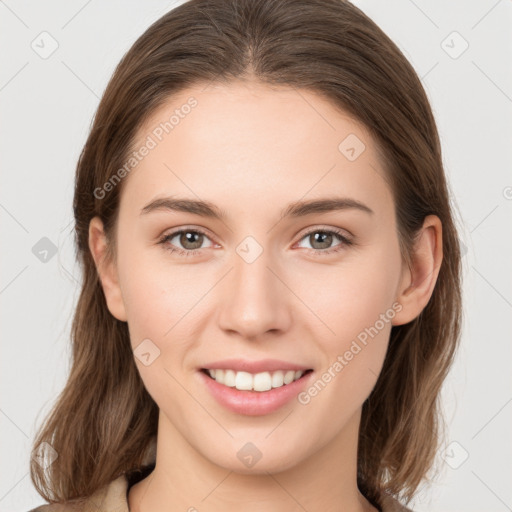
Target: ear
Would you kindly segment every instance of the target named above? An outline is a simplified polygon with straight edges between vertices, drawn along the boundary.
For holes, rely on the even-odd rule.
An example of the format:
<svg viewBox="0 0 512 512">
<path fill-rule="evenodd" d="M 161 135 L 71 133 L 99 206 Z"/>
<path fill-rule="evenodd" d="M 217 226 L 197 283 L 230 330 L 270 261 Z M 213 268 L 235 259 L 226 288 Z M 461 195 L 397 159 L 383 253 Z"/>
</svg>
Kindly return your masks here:
<svg viewBox="0 0 512 512">
<path fill-rule="evenodd" d="M 99 276 L 106 300 L 109 311 L 116 318 L 121 321 L 127 321 L 126 311 L 119 284 L 116 265 L 114 261 L 110 261 L 106 256 L 107 240 L 101 219 L 96 216 L 90 221 L 89 228 L 89 248 L 92 254 Z"/>
<path fill-rule="evenodd" d="M 408 323 L 418 317 L 431 298 L 437 279 L 443 258 L 442 237 L 442 223 L 436 215 L 430 215 L 425 218 L 424 223 L 413 250 L 411 267 L 406 268 L 403 273 L 396 300 L 402 305 L 402 309 L 396 314 L 392 321 L 392 325 L 400 325 Z"/>
</svg>

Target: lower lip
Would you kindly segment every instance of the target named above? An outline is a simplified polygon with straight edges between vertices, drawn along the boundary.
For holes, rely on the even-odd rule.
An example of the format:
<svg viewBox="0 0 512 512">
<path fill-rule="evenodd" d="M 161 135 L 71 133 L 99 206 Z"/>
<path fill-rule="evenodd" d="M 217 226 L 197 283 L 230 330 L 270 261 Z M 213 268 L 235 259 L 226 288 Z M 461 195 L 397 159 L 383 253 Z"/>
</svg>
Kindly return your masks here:
<svg viewBox="0 0 512 512">
<path fill-rule="evenodd" d="M 242 391 L 233 387 L 229 387 L 219 383 L 207 375 L 202 371 L 198 371 L 205 384 L 215 399 L 222 405 L 233 412 L 244 415 L 253 416 L 269 414 L 277 410 L 289 402 L 303 390 L 310 378 L 313 372 L 304 375 L 299 379 L 289 384 L 263 392 L 249 391 Z"/>
</svg>

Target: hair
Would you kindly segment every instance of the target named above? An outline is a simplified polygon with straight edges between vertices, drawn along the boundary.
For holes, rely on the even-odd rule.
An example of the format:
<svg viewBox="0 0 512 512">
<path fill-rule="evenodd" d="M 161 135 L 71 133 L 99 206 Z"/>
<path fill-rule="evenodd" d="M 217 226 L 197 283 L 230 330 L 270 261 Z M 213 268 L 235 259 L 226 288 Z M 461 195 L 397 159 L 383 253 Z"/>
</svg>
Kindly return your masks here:
<svg viewBox="0 0 512 512">
<path fill-rule="evenodd" d="M 460 247 L 442 161 L 439 137 L 427 96 L 414 69 L 392 40 L 358 8 L 345 0 L 191 0 L 176 7 L 152 24 L 123 56 L 105 90 L 77 164 L 74 195 L 75 243 L 83 280 L 71 327 L 72 359 L 68 380 L 34 439 L 33 453 L 46 441 L 59 455 L 45 470 L 32 459 L 30 469 L 31 479 L 39 494 L 49 502 L 63 502 L 87 497 L 114 479 L 141 467 L 146 450 L 157 431 L 158 407 L 145 388 L 134 361 L 126 322 L 119 321 L 110 314 L 88 243 L 89 222 L 99 215 L 110 243 L 108 257 L 115 258 L 115 231 L 123 180 L 100 199 L 95 193 L 125 164 L 139 129 L 154 111 L 175 94 L 197 84 L 251 81 L 272 86 L 292 87 L 317 93 L 364 125 L 373 137 L 381 156 L 386 179 L 393 194 L 401 255 L 410 266 L 415 242 L 427 214 L 437 215 L 442 223 L 443 259 L 433 294 L 419 316 L 407 324 L 392 327 L 387 355 L 375 387 L 363 405 L 358 444 L 357 486 L 368 499 L 377 503 L 385 493 L 409 503 L 419 485 L 433 468 L 443 423 L 439 394 L 458 345 L 462 319 Z"/>
</svg>

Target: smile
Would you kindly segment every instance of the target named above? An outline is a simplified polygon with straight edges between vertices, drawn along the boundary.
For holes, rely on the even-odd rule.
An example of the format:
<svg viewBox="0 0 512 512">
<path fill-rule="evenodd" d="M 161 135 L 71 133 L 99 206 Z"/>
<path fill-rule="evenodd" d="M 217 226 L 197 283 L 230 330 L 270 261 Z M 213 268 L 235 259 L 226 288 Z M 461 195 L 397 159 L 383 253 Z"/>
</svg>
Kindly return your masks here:
<svg viewBox="0 0 512 512">
<path fill-rule="evenodd" d="M 309 370 L 304 371 L 300 370 L 295 371 L 291 370 L 279 370 L 271 372 L 267 371 L 254 374 L 243 371 L 237 371 L 229 369 L 204 369 L 202 370 L 218 383 L 242 391 L 249 391 L 264 392 L 276 388 L 280 388 L 300 379 L 304 374 L 313 371 Z"/>
<path fill-rule="evenodd" d="M 220 406 L 234 413 L 249 416 L 257 416 L 271 414 L 290 402 L 307 387 L 314 376 L 313 370 L 285 370 L 265 371 L 257 373 L 251 373 L 244 371 L 236 371 L 232 369 L 208 369 L 202 368 L 197 374 L 206 390 Z"/>
</svg>

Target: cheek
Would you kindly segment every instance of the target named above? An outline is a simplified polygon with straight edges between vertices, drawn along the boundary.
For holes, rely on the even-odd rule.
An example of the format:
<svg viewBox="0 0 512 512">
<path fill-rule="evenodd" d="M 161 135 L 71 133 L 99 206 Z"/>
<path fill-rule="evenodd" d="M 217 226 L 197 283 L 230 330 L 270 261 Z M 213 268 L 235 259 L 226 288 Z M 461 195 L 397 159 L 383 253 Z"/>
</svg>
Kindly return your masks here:
<svg viewBox="0 0 512 512">
<path fill-rule="evenodd" d="M 371 268 L 363 265 L 351 267 L 350 272 L 343 272 L 327 281 L 328 286 L 324 288 L 325 293 L 310 294 L 312 309 L 318 311 L 328 328 L 322 327 L 323 335 L 316 338 L 318 345 L 324 356 L 322 367 L 317 373 L 316 378 L 298 399 L 305 408 L 302 416 L 305 428 L 318 433 L 318 442 L 327 442 L 331 436 L 338 432 L 361 407 L 370 394 L 376 383 L 385 358 L 392 326 L 391 322 L 396 312 L 393 304 L 394 268 L 389 273 L 379 270 L 380 266 Z"/>
<path fill-rule="evenodd" d="M 148 257 L 142 258 L 133 252 L 119 264 L 123 296 L 127 314 L 130 340 L 138 370 L 147 391 L 160 407 L 167 402 L 179 408 L 180 398 L 186 403 L 186 396 L 181 397 L 183 390 L 178 383 L 179 379 L 178 373 L 184 368 L 187 356 L 199 336 L 194 336 L 194 330 L 198 328 L 200 320 L 196 317 L 202 308 L 195 306 L 208 289 L 208 283 L 197 284 L 197 277 L 165 263 Z M 150 353 L 146 358 L 142 355 Z"/>
<path fill-rule="evenodd" d="M 400 262 L 396 248 L 383 245 L 369 250 L 351 253 L 337 265 L 317 265 L 313 273 L 310 268 L 296 269 L 294 273 L 294 290 L 321 323 L 318 333 L 325 342 L 329 352 L 342 349 L 361 333 L 375 325 L 384 313 L 393 314 L 393 311 L 389 312 L 395 300 L 395 292 L 399 278 Z M 390 331 L 390 325 L 385 329 L 379 321 L 377 326 L 379 330 Z M 300 280 L 295 276 L 301 275 Z"/>
<path fill-rule="evenodd" d="M 324 355 L 322 367 L 313 386 L 306 391 L 301 402 L 305 405 L 311 403 L 311 411 L 317 408 L 318 415 L 313 415 L 309 420 L 327 415 L 337 419 L 333 421 L 339 426 L 358 409 L 370 394 L 376 382 L 386 355 L 392 324 L 396 311 L 395 292 L 400 270 L 400 259 L 396 248 L 383 245 L 381 249 L 358 254 L 338 267 L 318 267 L 314 276 L 302 280 L 301 294 L 305 301 L 321 320 L 316 335 L 318 346 Z"/>
<path fill-rule="evenodd" d="M 180 375 L 191 370 L 197 363 L 196 350 L 208 317 L 205 311 L 209 301 L 204 298 L 217 279 L 212 271 L 200 276 L 193 265 L 180 266 L 170 263 L 161 255 L 139 254 L 135 251 L 125 253 L 125 259 L 119 262 L 122 289 L 127 315 L 130 340 L 136 364 L 147 391 L 159 405 L 168 402 L 172 396 L 172 404 L 179 400 L 181 396 L 186 404 L 187 396 L 182 396 L 183 390 L 178 383 L 181 379 Z M 144 359 L 141 355 L 149 353 L 151 362 L 146 366 Z"/>
<path fill-rule="evenodd" d="M 207 283 L 203 286 L 198 284 L 197 278 L 190 272 L 166 262 L 163 249 L 157 248 L 146 252 L 134 250 L 130 252 L 125 250 L 124 258 L 119 261 L 121 287 L 133 346 L 146 338 L 152 339 L 159 345 L 175 334 L 175 326 L 179 326 L 180 321 L 205 292 Z"/>
</svg>

